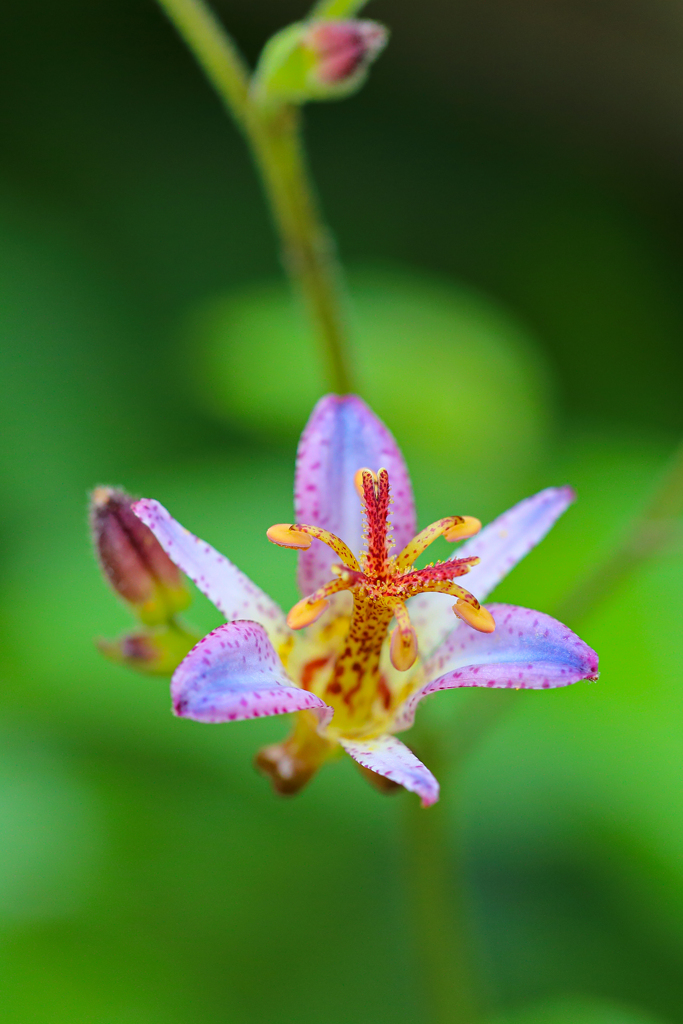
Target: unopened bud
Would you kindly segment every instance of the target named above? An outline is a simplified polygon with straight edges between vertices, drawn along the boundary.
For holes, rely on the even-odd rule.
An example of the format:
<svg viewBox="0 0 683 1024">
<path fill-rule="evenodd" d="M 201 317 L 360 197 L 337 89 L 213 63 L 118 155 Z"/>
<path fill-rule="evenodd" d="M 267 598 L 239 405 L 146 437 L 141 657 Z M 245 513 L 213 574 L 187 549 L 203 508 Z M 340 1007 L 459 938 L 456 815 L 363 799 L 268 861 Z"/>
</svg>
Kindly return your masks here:
<svg viewBox="0 0 683 1024">
<path fill-rule="evenodd" d="M 365 80 L 369 66 L 385 46 L 388 38 L 387 30 L 377 22 L 357 19 L 343 20 L 322 19 L 292 24 L 275 35 L 265 46 L 254 79 L 254 93 L 263 102 L 271 101 L 300 104 L 310 100 L 323 100 L 341 98 L 357 90 Z"/>
<path fill-rule="evenodd" d="M 200 638 L 182 628 L 174 625 L 161 627 L 127 635 L 116 640 L 99 639 L 96 646 L 104 656 L 115 663 L 124 665 L 144 674 L 164 676 L 170 676 Z"/>
<path fill-rule="evenodd" d="M 188 605 L 190 596 L 178 569 L 163 550 L 151 531 L 132 511 L 131 507 L 135 499 L 123 491 L 107 487 L 97 487 L 91 495 L 90 516 L 94 542 L 104 575 L 115 591 L 132 606 L 142 621 L 151 625 L 164 623 Z"/>
<path fill-rule="evenodd" d="M 335 20 L 314 22 L 304 37 L 303 45 L 313 53 L 315 60 L 314 68 L 316 77 L 319 81 L 328 85 L 336 85 L 348 81 L 355 76 L 366 71 L 367 67 L 379 54 L 386 44 L 387 32 L 385 28 L 376 22 L 368 20 L 358 20 L 336 21 Z"/>
</svg>

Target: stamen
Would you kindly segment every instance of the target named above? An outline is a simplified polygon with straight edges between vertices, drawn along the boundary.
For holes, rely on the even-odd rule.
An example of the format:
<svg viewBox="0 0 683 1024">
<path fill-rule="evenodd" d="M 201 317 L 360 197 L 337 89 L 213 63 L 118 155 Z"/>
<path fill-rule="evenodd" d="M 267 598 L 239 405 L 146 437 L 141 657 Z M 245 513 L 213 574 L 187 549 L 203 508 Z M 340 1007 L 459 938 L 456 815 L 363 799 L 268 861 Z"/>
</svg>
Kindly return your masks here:
<svg viewBox="0 0 683 1024">
<path fill-rule="evenodd" d="M 492 633 L 496 628 L 494 619 L 490 612 L 484 607 L 479 604 L 476 608 L 470 603 L 461 599 L 457 601 L 453 608 L 455 614 L 473 628 L 484 633 Z"/>
<path fill-rule="evenodd" d="M 421 592 L 436 592 L 449 594 L 458 598 L 457 602 L 452 607 L 455 614 L 473 628 L 481 632 L 490 633 L 496 629 L 495 621 L 489 611 L 484 608 L 472 594 L 456 583 L 438 580 L 425 584 L 420 588 Z"/>
<path fill-rule="evenodd" d="M 311 542 L 311 538 L 290 524 L 276 524 L 267 529 L 267 536 L 270 541 L 280 546 L 303 550 L 310 548 Z"/>
<path fill-rule="evenodd" d="M 321 528 L 304 524 L 276 524 L 267 531 L 268 539 L 280 546 L 307 550 L 310 546 L 312 537 L 318 539 L 334 550 L 346 567 L 356 571 L 360 571 L 360 567 L 355 557 L 347 545 L 335 535 Z"/>
<path fill-rule="evenodd" d="M 291 608 L 287 616 L 287 623 L 290 628 L 294 630 L 298 630 L 306 627 L 314 623 L 323 613 L 330 603 L 324 598 L 312 602 L 306 597 Z"/>
<path fill-rule="evenodd" d="M 455 541 L 476 534 L 481 527 L 480 521 L 471 516 L 452 516 L 440 519 L 424 529 L 413 538 L 397 556 L 394 563 L 397 569 L 402 570 L 411 566 L 417 559 L 439 536 L 443 535 L 447 541 Z"/>
<path fill-rule="evenodd" d="M 417 658 L 418 648 L 417 635 L 411 623 L 405 604 L 399 602 L 393 611 L 398 625 L 391 635 L 390 656 L 393 666 L 399 671 L 407 671 L 413 666 Z"/>
<path fill-rule="evenodd" d="M 477 534 L 481 530 L 482 526 L 480 519 L 470 516 L 458 517 L 462 521 L 456 524 L 451 528 L 444 532 L 444 537 L 447 542 L 455 542 L 469 538 Z"/>
<path fill-rule="evenodd" d="M 329 582 L 308 597 L 301 600 L 291 608 L 287 616 L 287 623 L 291 629 L 296 630 L 304 628 L 314 623 L 323 613 L 329 605 L 327 598 L 338 592 L 348 589 L 348 582 L 342 579 L 337 579 Z"/>
</svg>

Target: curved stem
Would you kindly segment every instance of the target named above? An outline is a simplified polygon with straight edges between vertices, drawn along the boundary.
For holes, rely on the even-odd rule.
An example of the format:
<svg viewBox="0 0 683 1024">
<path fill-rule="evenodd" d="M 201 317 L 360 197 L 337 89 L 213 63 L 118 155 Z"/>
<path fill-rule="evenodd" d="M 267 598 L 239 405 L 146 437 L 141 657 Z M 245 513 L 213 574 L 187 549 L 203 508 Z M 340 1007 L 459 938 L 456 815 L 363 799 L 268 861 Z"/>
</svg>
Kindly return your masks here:
<svg viewBox="0 0 683 1024">
<path fill-rule="evenodd" d="M 203 0 L 158 0 L 161 6 L 184 39 L 227 109 L 243 132 L 253 152 L 280 237 L 285 268 L 293 282 L 303 295 L 317 340 L 323 352 L 328 380 L 333 390 L 343 394 L 353 390 L 347 354 L 347 327 L 342 304 L 341 273 L 331 236 L 321 218 L 304 158 L 298 110 L 292 107 L 263 108 L 250 97 L 250 72 L 232 40 Z M 326 4 L 332 13 L 321 9 L 320 16 L 341 17 L 362 5 L 356 0 L 332 0 Z"/>
<path fill-rule="evenodd" d="M 283 262 L 288 273 L 303 294 L 315 332 L 322 343 L 326 364 L 327 375 L 335 392 L 346 393 L 353 390 L 347 355 L 347 327 L 342 304 L 341 272 L 331 235 L 321 219 L 308 173 L 301 139 L 299 110 L 291 106 L 281 107 L 270 113 L 251 106 L 247 120 L 247 130 L 281 240 Z"/>
<path fill-rule="evenodd" d="M 332 18 L 336 19 L 349 18 L 353 17 L 367 4 L 368 0 L 320 0 L 311 11 L 311 17 L 320 18 Z"/>
<path fill-rule="evenodd" d="M 406 886 L 414 940 L 414 952 L 421 979 L 422 993 L 430 1024 L 474 1024 L 481 1017 L 474 983 L 473 944 L 469 926 L 470 921 L 461 836 L 451 834 L 452 810 L 446 798 L 425 812 L 412 795 L 405 799 L 404 830 Z M 440 777 L 446 764 L 441 737 L 423 725 L 415 739 L 420 755 Z M 461 819 L 458 813 L 456 817 L 458 832 Z"/>
<path fill-rule="evenodd" d="M 201 0 L 157 0 L 192 52 L 224 104 L 240 126 L 244 128 L 244 121 L 248 99 L 250 72 L 233 41 L 208 6 Z"/>
</svg>

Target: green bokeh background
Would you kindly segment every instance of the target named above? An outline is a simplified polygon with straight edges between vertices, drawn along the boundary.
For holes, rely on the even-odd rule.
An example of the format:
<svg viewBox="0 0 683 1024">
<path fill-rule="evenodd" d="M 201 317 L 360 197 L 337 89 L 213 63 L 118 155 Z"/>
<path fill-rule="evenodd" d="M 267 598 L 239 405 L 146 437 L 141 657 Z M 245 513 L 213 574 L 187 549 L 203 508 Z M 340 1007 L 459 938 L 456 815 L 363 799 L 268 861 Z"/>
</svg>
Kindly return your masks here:
<svg viewBox="0 0 683 1024">
<path fill-rule="evenodd" d="M 295 440 L 325 382 L 299 309 L 283 284 L 263 200 L 242 143 L 152 0 L 8 0 L 0 15 L 0 71 L 4 150 L 0 165 L 0 610 L 2 615 L 0 745 L 0 1020 L 18 1024 L 429 1024 L 414 964 L 401 832 L 406 796 L 386 800 L 369 788 L 348 760 L 329 767 L 296 800 L 277 800 L 250 765 L 255 749 L 285 731 L 282 719 L 210 728 L 172 718 L 166 683 L 139 677 L 101 661 L 91 641 L 129 628 L 130 619 L 101 581 L 89 548 L 84 509 L 86 490 L 101 482 L 157 497 L 285 604 L 295 601 L 292 556 L 265 543 L 265 527 L 289 517 Z M 537 487 L 571 482 L 581 499 L 547 539 L 499 588 L 497 597 L 551 612 L 612 545 L 650 492 L 683 430 L 683 8 L 658 0 L 619 3 L 377 0 L 367 11 L 392 26 L 392 42 L 359 98 L 308 111 L 308 140 L 320 191 L 350 271 L 349 308 L 361 391 L 394 430 L 410 461 L 422 525 L 450 511 L 490 518 Z M 462 779 L 443 777 L 455 838 L 462 820 L 473 950 L 492 1024 L 678 1024 L 683 1018 L 683 554 L 675 550 L 635 574 L 580 626 L 602 658 L 601 682 L 549 693 L 523 694 L 467 761 Z M 294 0 L 224 0 L 217 6 L 252 58 L 270 32 L 304 12 Z M 457 719 L 461 694 L 451 693 L 429 706 L 445 727 Z M 220 618 L 199 594 L 189 617 L 204 631 Z"/>
</svg>

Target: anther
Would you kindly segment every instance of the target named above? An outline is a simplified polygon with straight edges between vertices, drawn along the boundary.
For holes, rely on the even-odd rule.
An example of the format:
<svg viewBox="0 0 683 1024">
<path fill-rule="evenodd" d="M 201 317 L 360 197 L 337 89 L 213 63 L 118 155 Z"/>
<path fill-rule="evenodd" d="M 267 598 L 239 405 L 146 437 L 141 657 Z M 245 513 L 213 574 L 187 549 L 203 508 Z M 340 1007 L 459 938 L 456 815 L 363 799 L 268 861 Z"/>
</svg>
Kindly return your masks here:
<svg viewBox="0 0 683 1024">
<path fill-rule="evenodd" d="M 460 598 L 452 608 L 455 614 L 473 628 L 481 632 L 488 633 L 492 633 L 496 628 L 494 619 L 490 612 L 484 607 L 477 602 L 474 604 Z"/>
<path fill-rule="evenodd" d="M 414 665 L 418 654 L 418 643 L 416 633 L 410 621 L 409 614 L 405 605 L 401 602 L 397 604 L 393 611 L 398 625 L 391 635 L 390 658 L 393 665 L 398 671 L 407 671 Z"/>
<path fill-rule="evenodd" d="M 470 516 L 463 516 L 458 518 L 462 521 L 455 524 L 445 531 L 443 535 L 446 541 L 450 542 L 454 542 L 466 539 L 475 535 L 480 531 L 482 526 L 481 521 L 474 517 Z"/>
<path fill-rule="evenodd" d="M 312 541 L 310 536 L 300 531 L 296 530 L 294 526 L 290 524 L 276 524 L 267 529 L 267 536 L 270 541 L 279 546 L 302 550 L 307 550 L 310 546 Z"/>
<path fill-rule="evenodd" d="M 298 630 L 306 627 L 314 623 L 323 613 L 329 605 L 329 601 L 324 598 L 310 602 L 308 598 L 305 598 L 292 607 L 287 616 L 287 623 L 290 628 L 294 630 Z"/>
</svg>

